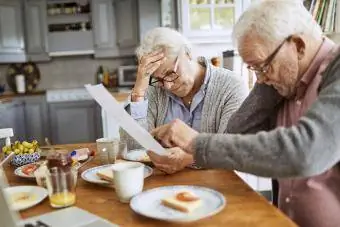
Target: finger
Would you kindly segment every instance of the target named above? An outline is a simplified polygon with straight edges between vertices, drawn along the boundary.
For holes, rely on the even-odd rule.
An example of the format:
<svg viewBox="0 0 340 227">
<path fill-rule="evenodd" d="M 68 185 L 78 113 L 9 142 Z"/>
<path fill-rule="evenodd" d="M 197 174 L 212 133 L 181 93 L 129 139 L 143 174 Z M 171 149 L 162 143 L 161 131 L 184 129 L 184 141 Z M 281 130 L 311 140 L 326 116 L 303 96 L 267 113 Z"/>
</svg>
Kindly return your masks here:
<svg viewBox="0 0 340 227">
<path fill-rule="evenodd" d="M 149 64 L 150 65 L 145 66 L 145 73 L 149 75 L 153 74 L 161 65 L 162 64 L 159 60 L 158 62 Z"/>
<path fill-rule="evenodd" d="M 148 156 L 149 156 L 151 161 L 154 163 L 158 163 L 162 162 L 162 156 L 156 154 L 155 152 L 151 151 L 147 151 Z"/>
<path fill-rule="evenodd" d="M 154 166 L 156 167 L 156 168 L 168 174 L 172 174 L 176 172 L 176 168 L 175 170 L 172 166 L 169 165 L 159 164 Z"/>
<path fill-rule="evenodd" d="M 174 146 L 173 145 L 170 139 L 170 137 L 167 129 L 165 128 L 164 128 L 160 130 L 158 134 L 158 139 L 164 147 L 170 148 Z"/>
<path fill-rule="evenodd" d="M 163 59 L 166 56 L 162 53 L 158 53 L 155 55 L 143 58 L 142 63 L 142 64 L 147 65 L 151 63 L 154 63 L 159 61 Z"/>
<path fill-rule="evenodd" d="M 158 133 L 160 133 L 163 129 L 165 130 L 170 126 L 169 122 L 168 124 L 165 124 L 153 129 L 153 130 L 150 131 L 150 134 L 155 137 L 157 137 Z"/>
</svg>

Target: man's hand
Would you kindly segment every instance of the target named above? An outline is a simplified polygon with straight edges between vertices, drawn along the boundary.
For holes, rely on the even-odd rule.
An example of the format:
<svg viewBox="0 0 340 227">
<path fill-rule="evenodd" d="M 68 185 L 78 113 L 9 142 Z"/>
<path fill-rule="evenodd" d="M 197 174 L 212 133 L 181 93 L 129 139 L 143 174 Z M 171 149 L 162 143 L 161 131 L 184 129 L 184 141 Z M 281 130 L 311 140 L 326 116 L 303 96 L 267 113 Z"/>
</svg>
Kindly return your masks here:
<svg viewBox="0 0 340 227">
<path fill-rule="evenodd" d="M 178 119 L 176 119 L 170 123 L 158 127 L 151 131 L 151 133 L 163 146 L 168 147 L 179 147 L 183 150 L 188 153 L 192 153 L 191 144 L 193 140 L 198 134 L 198 132 L 194 130 L 185 124 L 185 123 Z"/>
<path fill-rule="evenodd" d="M 151 151 L 148 151 L 148 154 L 155 167 L 168 174 L 172 174 L 179 171 L 183 169 L 187 166 L 193 163 L 193 156 L 186 153 L 181 149 L 177 147 L 173 147 L 175 148 L 168 149 L 169 154 L 166 156 L 161 156 Z"/>
</svg>

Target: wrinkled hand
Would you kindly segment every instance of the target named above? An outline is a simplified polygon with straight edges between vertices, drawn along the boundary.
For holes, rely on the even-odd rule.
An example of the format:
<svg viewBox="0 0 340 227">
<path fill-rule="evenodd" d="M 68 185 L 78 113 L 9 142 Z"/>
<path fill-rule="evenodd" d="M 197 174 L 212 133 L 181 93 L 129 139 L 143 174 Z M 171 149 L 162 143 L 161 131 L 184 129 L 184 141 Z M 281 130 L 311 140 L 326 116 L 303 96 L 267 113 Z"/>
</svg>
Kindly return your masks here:
<svg viewBox="0 0 340 227">
<path fill-rule="evenodd" d="M 193 156 L 186 153 L 181 149 L 177 147 L 173 147 L 175 148 L 168 149 L 169 154 L 166 156 L 161 156 L 151 151 L 148 151 L 148 154 L 155 167 L 168 174 L 172 174 L 179 171 L 183 169 L 187 166 L 193 163 Z"/>
<path fill-rule="evenodd" d="M 185 124 L 185 123 L 178 119 L 176 119 L 170 123 L 158 127 L 151 131 L 151 134 L 165 147 L 179 147 L 183 150 L 188 153 L 192 153 L 191 144 L 193 140 L 198 134 L 199 133 Z"/>
<path fill-rule="evenodd" d="M 152 52 L 141 57 L 138 67 L 137 72 L 136 80 L 134 88 L 134 91 L 141 95 L 146 92 L 148 85 L 150 75 L 152 75 L 160 66 L 162 64 L 166 61 L 166 58 L 163 49 L 159 49 L 157 50 Z"/>
</svg>

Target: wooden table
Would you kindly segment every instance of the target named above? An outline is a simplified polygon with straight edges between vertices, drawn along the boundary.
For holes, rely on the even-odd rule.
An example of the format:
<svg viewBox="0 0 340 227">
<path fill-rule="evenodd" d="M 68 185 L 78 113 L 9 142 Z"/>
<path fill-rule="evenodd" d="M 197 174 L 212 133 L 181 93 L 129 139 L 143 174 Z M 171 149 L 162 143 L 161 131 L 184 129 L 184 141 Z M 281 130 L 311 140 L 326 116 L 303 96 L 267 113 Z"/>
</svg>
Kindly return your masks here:
<svg viewBox="0 0 340 227">
<path fill-rule="evenodd" d="M 214 216 L 197 222 L 183 225 L 188 226 L 203 227 L 214 226 L 238 226 L 243 227 L 247 226 L 276 227 L 284 226 L 285 227 L 296 226 L 293 222 L 277 209 L 273 206 L 263 197 L 254 191 L 232 171 L 216 170 L 190 170 L 188 169 L 172 175 L 165 175 L 155 170 L 155 174 L 145 180 L 145 190 L 157 187 L 169 185 L 198 185 L 214 189 L 222 193 L 225 197 L 227 201 L 227 205 L 221 212 Z M 124 204 L 119 202 L 115 194 L 114 189 L 91 184 L 79 179 L 77 186 L 77 199 L 76 206 L 86 210 L 121 226 L 180 226 L 182 225 L 163 222 L 143 217 L 136 214 L 130 209 L 128 204 Z M 56 210 L 50 207 L 48 198 L 40 204 L 21 213 L 22 218 L 27 218 Z M 10 167 L 6 167 L 5 169 L 10 185 L 33 185 L 36 183 L 13 175 L 14 168 Z M 95 144 L 79 144 L 77 145 L 64 145 L 70 149 L 82 147 L 88 147 L 95 150 Z M 96 161 L 83 168 L 85 169 L 96 165 Z"/>
</svg>

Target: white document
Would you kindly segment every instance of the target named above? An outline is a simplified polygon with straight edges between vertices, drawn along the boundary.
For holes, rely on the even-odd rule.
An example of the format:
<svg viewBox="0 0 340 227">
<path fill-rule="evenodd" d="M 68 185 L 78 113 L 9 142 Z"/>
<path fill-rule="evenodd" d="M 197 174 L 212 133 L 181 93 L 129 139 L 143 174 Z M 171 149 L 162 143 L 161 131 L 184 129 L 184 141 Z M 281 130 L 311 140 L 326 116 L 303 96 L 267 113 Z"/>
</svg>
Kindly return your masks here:
<svg viewBox="0 0 340 227">
<path fill-rule="evenodd" d="M 138 124 L 125 110 L 117 101 L 107 90 L 102 84 L 98 85 L 85 85 L 85 89 L 86 88 L 90 94 L 97 102 L 107 113 L 109 117 L 113 117 L 127 133 L 143 146 L 145 149 L 150 150 L 160 155 L 166 155 L 167 153 L 165 149 L 152 137 L 150 133 Z"/>
</svg>

